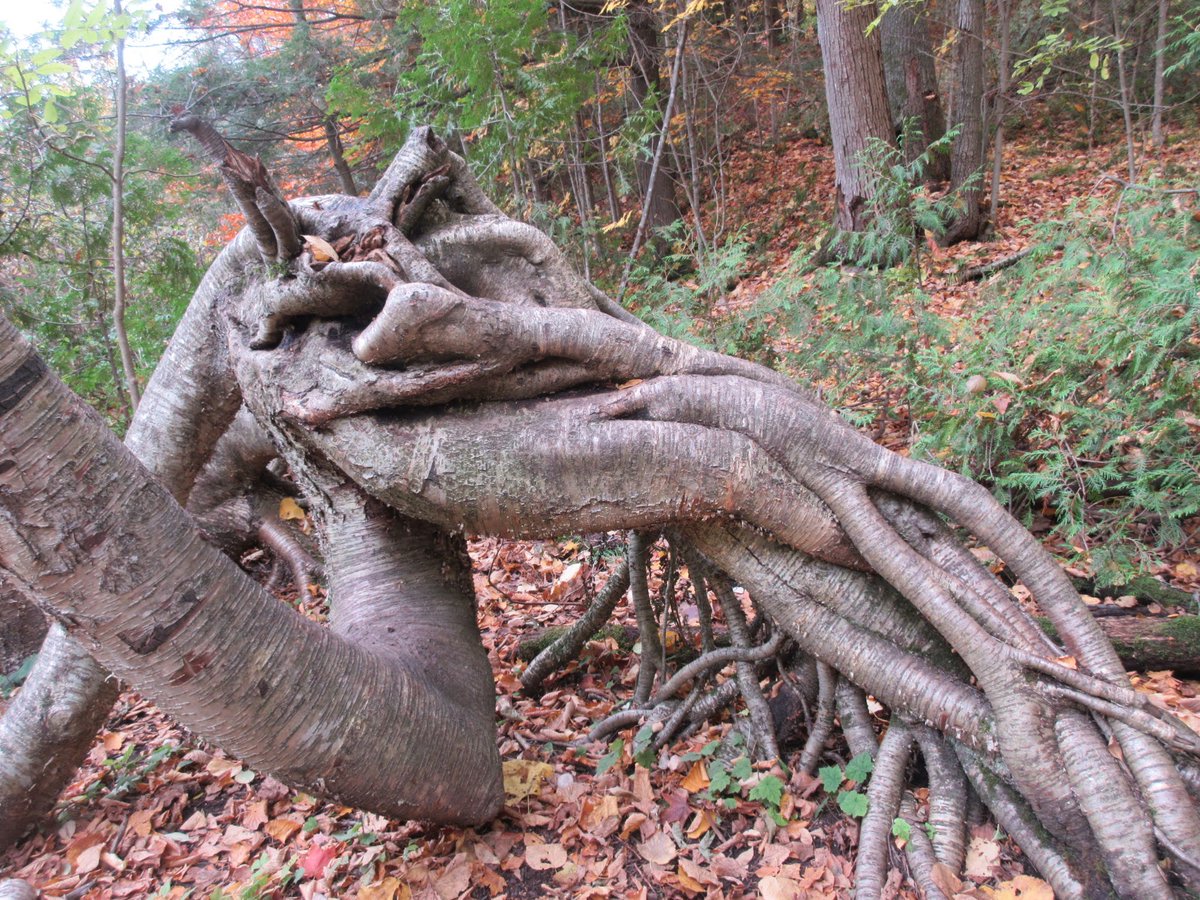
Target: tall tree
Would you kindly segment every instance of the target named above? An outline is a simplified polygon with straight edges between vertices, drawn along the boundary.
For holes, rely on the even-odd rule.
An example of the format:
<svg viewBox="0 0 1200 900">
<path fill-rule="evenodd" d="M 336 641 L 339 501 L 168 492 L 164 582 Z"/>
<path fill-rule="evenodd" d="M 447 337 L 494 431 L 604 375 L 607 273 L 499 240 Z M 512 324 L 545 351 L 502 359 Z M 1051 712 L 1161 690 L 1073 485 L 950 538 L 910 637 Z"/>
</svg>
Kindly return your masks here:
<svg viewBox="0 0 1200 900">
<path fill-rule="evenodd" d="M 667 135 L 673 110 L 668 108 L 661 78 L 661 68 L 664 55 L 661 45 L 661 24 L 649 0 L 636 0 L 629 7 L 629 31 L 632 51 L 630 70 L 631 95 L 638 108 L 646 110 L 652 107 L 656 118 L 661 120 L 662 135 Z M 675 198 L 675 182 L 671 167 L 662 153 L 655 154 L 653 145 L 635 159 L 635 171 L 646 211 L 646 227 L 651 235 L 657 230 L 670 225 L 680 218 L 681 213 Z"/>
<path fill-rule="evenodd" d="M 959 213 L 942 238 L 945 244 L 978 239 L 988 221 L 982 206 L 983 190 L 983 175 L 986 147 L 984 123 L 984 0 L 956 0 L 953 57 L 954 100 L 951 126 L 957 130 L 951 149 L 951 189 L 957 193 Z"/>
<path fill-rule="evenodd" d="M 836 182 L 834 223 L 837 230 L 844 232 L 862 231 L 870 220 L 874 190 L 871 174 L 863 164 L 864 156 L 872 139 L 894 145 L 894 134 L 887 96 L 880 39 L 877 31 L 869 29 L 877 14 L 875 4 L 848 3 L 844 0 L 816 0 L 817 24 L 825 77 L 825 89 L 834 157 Z"/>
<path fill-rule="evenodd" d="M 945 120 L 935 63 L 931 30 L 932 18 L 926 5 L 901 3 L 887 7 L 879 25 L 888 98 L 896 133 L 903 136 L 906 161 L 910 161 L 945 134 Z M 933 181 L 944 181 L 950 179 L 950 159 L 946 153 L 934 154 L 926 176 Z M 903 134 L 907 123 L 914 123 L 909 133 Z"/>
</svg>

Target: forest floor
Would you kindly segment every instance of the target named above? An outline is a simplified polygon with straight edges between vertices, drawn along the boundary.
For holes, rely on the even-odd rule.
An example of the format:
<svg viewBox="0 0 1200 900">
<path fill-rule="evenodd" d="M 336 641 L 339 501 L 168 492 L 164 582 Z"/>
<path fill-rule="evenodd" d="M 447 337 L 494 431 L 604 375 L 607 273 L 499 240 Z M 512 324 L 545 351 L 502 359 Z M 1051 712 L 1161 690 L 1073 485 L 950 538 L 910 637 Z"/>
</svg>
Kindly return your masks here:
<svg viewBox="0 0 1200 900">
<path fill-rule="evenodd" d="M 709 758 L 729 724 L 718 724 L 661 754 L 648 769 L 633 762 L 634 741 L 575 748 L 591 726 L 632 694 L 638 658 L 613 638 L 594 641 L 534 699 L 520 691 L 518 647 L 523 640 L 577 617 L 617 563 L 602 535 L 533 543 L 472 542 L 481 632 L 494 666 L 507 805 L 490 827 L 463 830 L 404 823 L 319 801 L 249 768 L 181 729 L 136 693 L 124 692 L 87 761 L 59 804 L 57 826 L 31 837 L 0 858 L 0 875 L 26 878 L 51 898 L 360 898 L 366 900 L 478 897 L 764 897 L 846 897 L 850 891 L 858 827 L 815 777 L 728 760 L 734 777 L 713 785 Z M 1009 148 L 999 239 L 929 252 L 926 288 L 939 314 L 951 319 L 970 306 L 980 285 L 955 283 L 955 273 L 968 266 L 1008 256 L 1028 244 L 1031 223 L 1055 219 L 1071 200 L 1115 189 L 1103 176 L 1123 173 L 1123 148 L 1105 145 L 1088 157 L 1033 134 L 1020 134 Z M 756 222 L 769 233 L 762 275 L 744 278 L 728 297 L 727 310 L 745 308 L 799 244 L 811 244 L 831 210 L 806 198 L 832 196 L 832 167 L 827 146 L 797 136 L 758 150 L 749 134 L 729 167 L 738 173 L 731 223 Z M 1048 886 L 1025 872 L 1018 850 L 991 825 L 973 828 L 964 881 L 943 887 L 962 898 L 1050 898 Z M 1158 671 L 1138 676 L 1139 687 L 1194 726 L 1200 721 L 1200 685 Z M 1165 562 L 1163 571 L 1187 590 L 1200 590 L 1200 548 L 1191 545 Z M 1194 148 L 1180 140 L 1157 163 L 1193 167 Z M 285 598 L 315 618 L 323 617 L 323 596 L 314 588 L 311 596 Z M 887 895 L 915 897 L 893 870 Z M 782 795 L 768 789 L 771 774 L 787 781 Z M 617 620 L 630 623 L 633 614 L 621 601 Z M 651 578 L 663 579 L 663 560 L 656 561 Z"/>
</svg>

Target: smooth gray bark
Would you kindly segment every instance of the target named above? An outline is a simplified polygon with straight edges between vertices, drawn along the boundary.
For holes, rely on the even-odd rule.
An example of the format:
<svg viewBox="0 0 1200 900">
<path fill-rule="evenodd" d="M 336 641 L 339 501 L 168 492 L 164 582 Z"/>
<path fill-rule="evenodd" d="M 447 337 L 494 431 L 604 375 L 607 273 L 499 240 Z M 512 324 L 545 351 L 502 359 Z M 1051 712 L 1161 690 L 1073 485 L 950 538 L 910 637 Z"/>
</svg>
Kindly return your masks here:
<svg viewBox="0 0 1200 900">
<path fill-rule="evenodd" d="M 895 145 L 884 78 L 882 54 L 878 31 L 866 32 L 878 12 L 873 3 L 848 5 L 841 0 L 818 0 L 816 7 L 836 176 L 834 225 L 841 231 L 862 231 L 871 215 L 874 190 L 869 174 L 860 163 L 871 138 Z"/>
</svg>

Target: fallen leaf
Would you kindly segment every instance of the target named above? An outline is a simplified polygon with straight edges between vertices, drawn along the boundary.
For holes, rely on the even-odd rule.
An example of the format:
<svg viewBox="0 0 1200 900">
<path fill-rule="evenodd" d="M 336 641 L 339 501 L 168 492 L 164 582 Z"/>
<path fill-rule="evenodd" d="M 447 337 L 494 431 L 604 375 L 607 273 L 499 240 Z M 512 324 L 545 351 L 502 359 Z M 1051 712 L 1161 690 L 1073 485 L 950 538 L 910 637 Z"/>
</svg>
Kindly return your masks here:
<svg viewBox="0 0 1200 900">
<path fill-rule="evenodd" d="M 620 813 L 618 801 L 614 796 L 606 795 L 601 798 L 588 797 L 584 799 L 581 808 L 580 823 L 585 830 L 591 831 L 610 818 L 618 817 Z"/>
<path fill-rule="evenodd" d="M 932 866 L 931 877 L 935 885 L 947 896 L 952 896 L 962 889 L 963 883 L 951 867 L 936 861 Z"/>
<path fill-rule="evenodd" d="M 338 850 L 332 845 L 314 845 L 310 847 L 301 860 L 300 866 L 305 875 L 310 878 L 317 878 L 321 876 L 327 865 L 337 856 Z"/>
<path fill-rule="evenodd" d="M 365 886 L 359 889 L 358 896 L 359 900 L 411 900 L 412 894 L 411 889 L 397 878 L 389 876 L 377 884 Z"/>
<path fill-rule="evenodd" d="M 264 798 L 247 804 L 242 820 L 242 824 L 249 829 L 257 829 L 266 823 L 269 819 L 267 808 L 267 802 Z"/>
<path fill-rule="evenodd" d="M 667 833 L 660 831 L 649 839 L 638 844 L 637 849 L 639 854 L 648 861 L 660 865 L 666 865 L 676 858 L 677 850 L 674 842 Z"/>
<path fill-rule="evenodd" d="M 280 519 L 284 521 L 293 520 L 303 521 L 306 517 L 306 513 L 296 500 L 291 497 L 285 497 L 280 500 L 278 514 Z"/>
<path fill-rule="evenodd" d="M 560 843 L 547 844 L 527 843 L 525 853 L 525 863 L 532 869 L 539 871 L 558 869 L 566 864 L 568 856 L 566 851 Z"/>
<path fill-rule="evenodd" d="M 268 835 L 281 843 L 286 843 L 302 828 L 302 823 L 290 818 L 277 818 L 267 823 L 264 830 Z"/>
<path fill-rule="evenodd" d="M 144 809 L 136 811 L 130 815 L 127 828 L 140 837 L 149 837 L 152 830 L 152 820 L 155 810 L 151 809 Z"/>
<path fill-rule="evenodd" d="M 676 875 L 681 887 L 685 890 L 692 893 L 698 893 L 703 891 L 703 885 L 698 881 L 693 878 L 683 869 L 681 865 L 677 870 Z"/>
<path fill-rule="evenodd" d="M 719 886 L 720 882 L 707 865 L 701 865 L 686 857 L 680 857 L 679 862 L 679 868 L 695 881 L 702 885 L 715 886 Z"/>
<path fill-rule="evenodd" d="M 763 900 L 797 900 L 805 894 L 799 882 L 790 878 L 779 876 L 768 876 L 759 880 L 758 891 Z"/>
<path fill-rule="evenodd" d="M 228 774 L 231 776 L 242 769 L 242 764 L 236 760 L 232 760 L 220 757 L 214 757 L 206 764 L 205 768 L 209 773 L 219 777 Z"/>
<path fill-rule="evenodd" d="M 967 877 L 977 881 L 981 881 L 989 879 L 998 873 L 1000 850 L 999 846 L 995 841 L 976 837 L 972 837 L 967 848 L 964 869 L 964 873 Z"/>
<path fill-rule="evenodd" d="M 545 779 L 554 773 L 553 767 L 546 763 L 523 759 L 505 760 L 502 765 L 504 791 L 509 802 L 516 803 L 538 794 Z"/>
<path fill-rule="evenodd" d="M 471 867 L 464 854 L 462 858 L 455 861 L 432 885 L 440 900 L 455 900 L 463 894 L 470 888 L 471 876 Z"/>
<path fill-rule="evenodd" d="M 104 843 L 102 841 L 86 848 L 79 853 L 75 860 L 74 871 L 77 874 L 84 874 L 92 872 L 99 867 L 102 854 L 104 850 Z"/>
<path fill-rule="evenodd" d="M 691 825 L 686 832 L 688 838 L 696 840 L 708 832 L 714 823 L 713 815 L 711 811 L 707 810 L 701 810 L 696 813 Z"/>
<path fill-rule="evenodd" d="M 310 251 L 314 261 L 319 262 L 331 262 L 339 260 L 339 255 L 332 245 L 320 237 L 313 235 L 304 235 L 306 248 Z"/>
<path fill-rule="evenodd" d="M 697 760 L 681 782 L 681 786 L 690 793 L 696 793 L 705 789 L 709 786 L 710 780 L 708 776 L 702 760 Z"/>
</svg>

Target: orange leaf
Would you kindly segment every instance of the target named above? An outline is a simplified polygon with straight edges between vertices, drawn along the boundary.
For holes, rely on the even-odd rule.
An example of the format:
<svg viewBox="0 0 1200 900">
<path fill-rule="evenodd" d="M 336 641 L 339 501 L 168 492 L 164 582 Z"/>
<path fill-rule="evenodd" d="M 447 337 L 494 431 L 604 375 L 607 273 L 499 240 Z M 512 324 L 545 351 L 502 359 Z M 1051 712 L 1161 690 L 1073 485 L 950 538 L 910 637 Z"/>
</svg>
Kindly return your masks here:
<svg viewBox="0 0 1200 900">
<path fill-rule="evenodd" d="M 702 760 L 697 760 L 682 781 L 680 785 L 690 793 L 695 793 L 704 790 L 709 786 L 710 780 L 708 776 Z"/>
<path fill-rule="evenodd" d="M 289 818 L 277 818 L 267 823 L 264 830 L 268 835 L 281 843 L 286 843 L 302 828 L 302 823 Z"/>
</svg>

